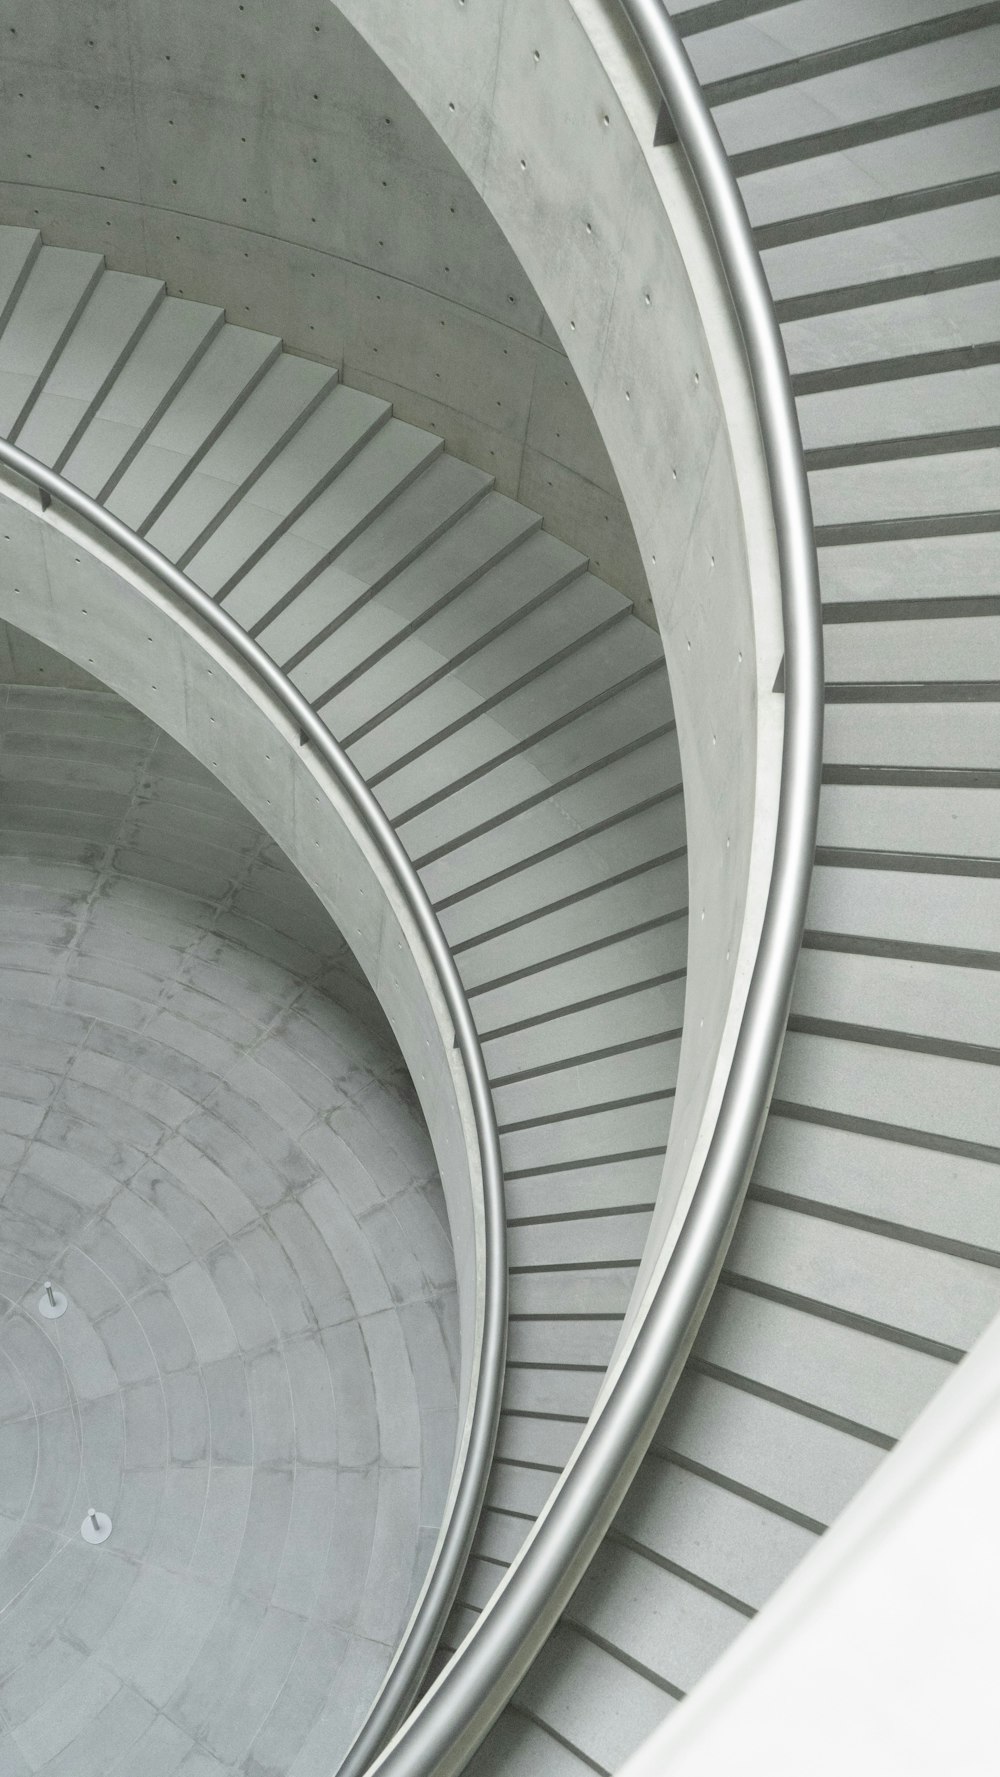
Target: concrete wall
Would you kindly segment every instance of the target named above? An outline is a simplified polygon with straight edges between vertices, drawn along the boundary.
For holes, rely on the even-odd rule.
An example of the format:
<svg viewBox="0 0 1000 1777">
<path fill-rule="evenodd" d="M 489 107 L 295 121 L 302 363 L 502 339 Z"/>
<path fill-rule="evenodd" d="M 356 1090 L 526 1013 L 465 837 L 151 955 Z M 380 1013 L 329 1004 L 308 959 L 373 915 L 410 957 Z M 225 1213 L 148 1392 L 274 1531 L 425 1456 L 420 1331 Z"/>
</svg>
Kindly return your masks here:
<svg viewBox="0 0 1000 1777">
<path fill-rule="evenodd" d="M 84 0 L 68 10 L 16 2 L 5 16 L 0 94 L 0 220 L 40 228 L 47 243 L 104 251 L 110 267 L 166 278 L 169 292 L 225 306 L 231 321 L 282 335 L 290 348 L 342 366 L 347 381 L 393 401 L 399 417 L 439 432 L 457 454 L 496 475 L 499 488 L 541 513 L 555 534 L 592 556 L 595 571 L 650 612 L 642 565 L 613 471 L 580 388 L 531 283 L 478 193 L 399 83 L 329 0 L 244 0 L 223 6 L 182 0 L 165 7 L 138 0 Z"/>
</svg>

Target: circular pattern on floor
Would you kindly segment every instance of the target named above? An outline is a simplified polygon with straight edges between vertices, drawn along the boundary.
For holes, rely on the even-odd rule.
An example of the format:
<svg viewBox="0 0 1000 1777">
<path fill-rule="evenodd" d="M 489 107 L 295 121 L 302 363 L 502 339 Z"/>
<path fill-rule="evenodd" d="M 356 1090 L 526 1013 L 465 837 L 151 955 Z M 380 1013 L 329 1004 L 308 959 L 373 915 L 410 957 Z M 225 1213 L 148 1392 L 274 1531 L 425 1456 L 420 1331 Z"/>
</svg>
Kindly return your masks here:
<svg viewBox="0 0 1000 1777">
<path fill-rule="evenodd" d="M 455 1434 L 457 1352 L 453 1260 L 430 1145 L 409 1083 L 376 1004 L 325 913 L 259 828 L 187 755 L 111 694 L 9 689 L 3 707 L 0 995 L 0 1263 L 6 1310 L 0 1329 L 0 1768 L 6 1777 L 223 1777 L 327 1777 L 376 1691 L 413 1601 L 439 1525 Z M 112 1536 L 89 1548 L 79 1530 L 90 1505 L 112 1517 Z M 70 1297 L 62 1319 L 43 1320 L 37 1301 L 48 1276 Z"/>
</svg>

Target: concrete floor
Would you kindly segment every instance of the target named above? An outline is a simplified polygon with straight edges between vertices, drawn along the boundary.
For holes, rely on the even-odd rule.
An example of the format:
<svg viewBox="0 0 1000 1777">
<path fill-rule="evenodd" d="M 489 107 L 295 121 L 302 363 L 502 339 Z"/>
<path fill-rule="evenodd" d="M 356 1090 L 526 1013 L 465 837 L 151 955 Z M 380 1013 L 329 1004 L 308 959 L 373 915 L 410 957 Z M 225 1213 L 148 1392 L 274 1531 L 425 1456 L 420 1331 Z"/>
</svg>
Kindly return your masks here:
<svg viewBox="0 0 1000 1777">
<path fill-rule="evenodd" d="M 173 743 L 109 692 L 5 687 L 0 708 L 0 1197 L 0 1777 L 223 1777 L 328 1777 L 383 1674 L 425 1568 L 442 1511 L 455 1431 L 457 1351 L 453 1261 L 432 1154 L 409 1083 L 376 1003 L 325 913 L 246 812 Z M 87 1547 L 78 1531 L 90 1504 L 112 1515 L 114 1532 L 102 1547 Z M 71 1298 L 63 1319 L 44 1323 L 35 1304 L 49 1275 Z"/>
</svg>

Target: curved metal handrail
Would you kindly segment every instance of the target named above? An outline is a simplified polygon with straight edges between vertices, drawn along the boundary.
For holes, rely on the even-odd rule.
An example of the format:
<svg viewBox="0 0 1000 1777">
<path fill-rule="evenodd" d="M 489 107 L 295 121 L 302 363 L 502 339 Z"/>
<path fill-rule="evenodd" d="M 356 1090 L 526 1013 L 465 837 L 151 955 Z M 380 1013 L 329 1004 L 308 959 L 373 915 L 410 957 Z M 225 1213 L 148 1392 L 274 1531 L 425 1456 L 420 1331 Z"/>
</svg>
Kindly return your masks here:
<svg viewBox="0 0 1000 1777">
<path fill-rule="evenodd" d="M 662 0 L 616 0 L 630 21 L 672 118 L 711 226 L 745 344 L 766 458 L 778 550 L 785 646 L 783 755 L 772 874 L 747 999 L 715 1128 L 683 1227 L 647 1311 L 622 1359 L 618 1377 L 591 1421 L 522 1554 L 426 1698 L 373 1768 L 379 1777 L 450 1777 L 461 1770 L 520 1681 L 538 1645 L 553 1628 L 609 1524 L 675 1386 L 710 1298 L 737 1220 L 762 1130 L 786 1025 L 814 855 L 820 782 L 823 708 L 822 637 L 817 562 L 806 471 L 790 378 L 773 303 L 738 186 L 694 71 Z"/>
<path fill-rule="evenodd" d="M 367 1764 L 393 1731 L 412 1700 L 440 1638 L 471 1549 L 492 1462 L 505 1368 L 508 1282 L 503 1177 L 498 1128 L 481 1045 L 461 979 L 434 910 L 416 872 L 392 826 L 348 755 L 290 680 L 233 618 L 159 551 L 73 484 L 12 444 L 0 438 L 0 462 L 41 489 L 44 506 L 52 499 L 76 512 L 165 585 L 249 666 L 277 699 L 329 769 L 382 856 L 423 939 L 451 1017 L 468 1084 L 479 1148 L 484 1194 L 483 1332 L 474 1406 L 465 1460 L 435 1563 L 388 1674 L 355 1745 Z"/>
</svg>

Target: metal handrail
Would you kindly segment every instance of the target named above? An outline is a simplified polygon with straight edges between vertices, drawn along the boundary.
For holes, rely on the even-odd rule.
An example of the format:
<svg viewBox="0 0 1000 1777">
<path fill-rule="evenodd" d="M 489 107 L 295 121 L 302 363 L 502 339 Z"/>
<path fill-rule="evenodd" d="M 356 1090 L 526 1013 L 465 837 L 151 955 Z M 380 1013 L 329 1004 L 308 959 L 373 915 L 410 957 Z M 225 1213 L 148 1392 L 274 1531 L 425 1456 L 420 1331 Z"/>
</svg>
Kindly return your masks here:
<svg viewBox="0 0 1000 1777">
<path fill-rule="evenodd" d="M 479 1149 L 484 1196 L 483 1329 L 473 1411 L 465 1459 L 437 1557 L 388 1674 L 355 1744 L 366 1765 L 393 1731 L 412 1700 L 440 1638 L 470 1552 L 489 1477 L 498 1424 L 506 1355 L 508 1283 L 503 1178 L 498 1128 L 480 1040 L 456 965 L 428 896 L 393 827 L 345 751 L 286 675 L 234 619 L 158 550 L 72 483 L 11 443 L 0 439 L 0 462 L 41 490 L 44 507 L 53 499 L 77 513 L 154 576 L 236 653 L 275 697 L 329 769 L 383 859 L 421 935 L 449 1011 L 468 1084 Z"/>
<path fill-rule="evenodd" d="M 427 1697 L 373 1768 L 379 1777 L 450 1777 L 461 1770 L 526 1672 L 534 1653 L 556 1624 L 606 1530 L 646 1449 L 684 1365 L 732 1238 L 766 1115 L 787 1019 L 814 855 L 820 783 L 823 706 L 822 637 L 817 563 L 807 478 L 791 384 L 774 306 L 738 186 L 694 71 L 662 0 L 617 0 L 630 22 L 671 116 L 707 215 L 744 339 L 766 460 L 778 551 L 785 647 L 783 755 L 773 863 L 760 937 L 737 1041 L 710 1145 L 678 1240 L 606 1398 L 595 1413 L 523 1552 Z"/>
</svg>

